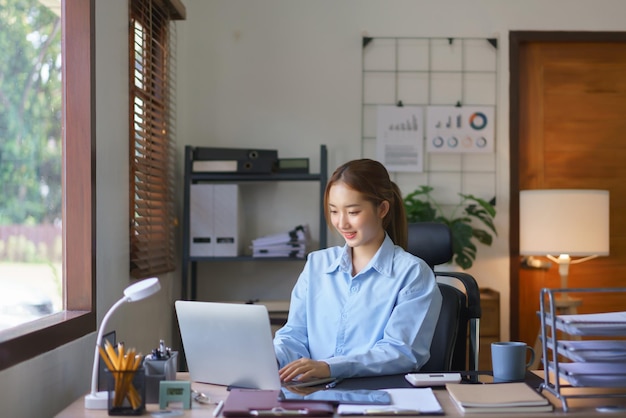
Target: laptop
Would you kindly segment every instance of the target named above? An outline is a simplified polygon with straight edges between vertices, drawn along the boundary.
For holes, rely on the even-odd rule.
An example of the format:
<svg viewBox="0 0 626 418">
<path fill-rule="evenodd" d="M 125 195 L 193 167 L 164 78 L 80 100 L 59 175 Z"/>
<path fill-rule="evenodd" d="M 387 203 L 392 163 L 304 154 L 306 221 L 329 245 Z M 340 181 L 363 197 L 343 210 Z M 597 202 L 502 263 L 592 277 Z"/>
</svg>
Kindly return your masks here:
<svg viewBox="0 0 626 418">
<path fill-rule="evenodd" d="M 236 387 L 266 390 L 276 390 L 282 388 L 274 349 L 272 333 L 268 311 L 264 305 L 190 301 L 178 300 L 175 305 L 181 337 L 191 381 Z M 295 381 L 283 383 L 282 387 L 304 387 L 320 385 L 335 381 L 332 377 L 308 380 L 304 382 Z"/>
<path fill-rule="evenodd" d="M 245 388 L 277 390 L 281 388 L 268 311 L 265 305 L 190 301 L 177 300 L 174 304 L 191 381 Z"/>
</svg>

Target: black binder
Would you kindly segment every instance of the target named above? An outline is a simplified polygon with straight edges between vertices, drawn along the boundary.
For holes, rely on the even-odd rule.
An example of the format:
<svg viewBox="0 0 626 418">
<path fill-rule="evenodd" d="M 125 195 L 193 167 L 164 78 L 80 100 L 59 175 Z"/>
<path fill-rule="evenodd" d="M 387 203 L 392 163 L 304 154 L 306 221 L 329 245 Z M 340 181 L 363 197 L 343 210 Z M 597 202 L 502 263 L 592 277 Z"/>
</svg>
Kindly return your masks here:
<svg viewBox="0 0 626 418">
<path fill-rule="evenodd" d="M 196 173 L 200 172 L 213 173 L 271 173 L 277 171 L 278 163 L 278 150 L 233 148 L 195 147 L 193 153 L 193 161 L 192 170 Z"/>
</svg>

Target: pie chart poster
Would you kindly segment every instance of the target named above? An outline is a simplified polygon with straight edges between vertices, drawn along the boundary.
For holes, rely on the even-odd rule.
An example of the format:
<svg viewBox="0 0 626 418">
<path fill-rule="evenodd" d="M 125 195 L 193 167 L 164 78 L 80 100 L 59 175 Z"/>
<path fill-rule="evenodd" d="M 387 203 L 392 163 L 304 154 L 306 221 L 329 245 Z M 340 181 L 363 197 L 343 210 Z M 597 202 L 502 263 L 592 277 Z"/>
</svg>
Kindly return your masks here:
<svg viewBox="0 0 626 418">
<path fill-rule="evenodd" d="M 426 150 L 430 153 L 494 153 L 494 144 L 495 106 L 465 106 L 461 107 L 451 106 L 428 106 L 426 118 Z"/>
</svg>

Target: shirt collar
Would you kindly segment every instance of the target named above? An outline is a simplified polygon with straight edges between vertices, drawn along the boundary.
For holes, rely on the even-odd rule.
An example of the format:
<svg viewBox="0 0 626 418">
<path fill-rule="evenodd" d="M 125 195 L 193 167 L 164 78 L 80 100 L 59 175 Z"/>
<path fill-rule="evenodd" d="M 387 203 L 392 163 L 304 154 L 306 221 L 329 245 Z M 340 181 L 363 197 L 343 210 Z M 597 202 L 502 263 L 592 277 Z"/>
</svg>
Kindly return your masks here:
<svg viewBox="0 0 626 418">
<path fill-rule="evenodd" d="M 391 277 L 393 269 L 393 257 L 395 249 L 395 245 L 386 232 L 384 241 L 368 265 L 363 271 L 374 269 L 382 275 Z M 351 274 L 352 270 L 352 264 L 350 248 L 346 243 L 342 248 L 338 256 L 328 267 L 327 272 L 331 272 L 337 270 L 337 269 L 346 273 Z"/>
</svg>

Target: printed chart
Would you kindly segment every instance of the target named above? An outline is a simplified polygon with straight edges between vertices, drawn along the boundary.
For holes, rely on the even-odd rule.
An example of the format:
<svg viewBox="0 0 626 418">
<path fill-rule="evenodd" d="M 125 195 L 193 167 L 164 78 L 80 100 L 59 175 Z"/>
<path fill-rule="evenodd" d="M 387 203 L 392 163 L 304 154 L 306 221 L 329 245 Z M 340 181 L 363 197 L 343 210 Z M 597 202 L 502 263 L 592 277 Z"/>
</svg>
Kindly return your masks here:
<svg viewBox="0 0 626 418">
<path fill-rule="evenodd" d="M 491 106 L 470 106 L 466 107 L 446 106 L 431 106 L 427 107 L 426 147 L 427 151 L 433 153 L 492 153 L 494 149 L 494 134 L 495 108 Z"/>
<path fill-rule="evenodd" d="M 424 147 L 423 136 L 424 129 L 423 116 L 423 107 L 413 106 L 409 107 L 387 106 L 378 106 L 377 111 L 377 159 L 384 164 L 389 171 L 398 172 L 423 172 L 423 151 Z"/>
</svg>

